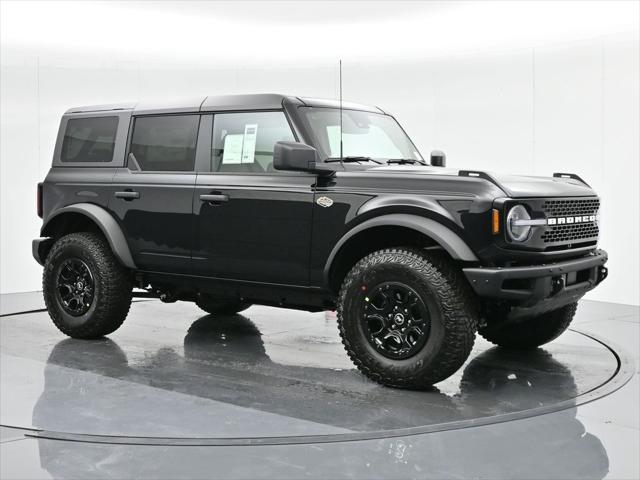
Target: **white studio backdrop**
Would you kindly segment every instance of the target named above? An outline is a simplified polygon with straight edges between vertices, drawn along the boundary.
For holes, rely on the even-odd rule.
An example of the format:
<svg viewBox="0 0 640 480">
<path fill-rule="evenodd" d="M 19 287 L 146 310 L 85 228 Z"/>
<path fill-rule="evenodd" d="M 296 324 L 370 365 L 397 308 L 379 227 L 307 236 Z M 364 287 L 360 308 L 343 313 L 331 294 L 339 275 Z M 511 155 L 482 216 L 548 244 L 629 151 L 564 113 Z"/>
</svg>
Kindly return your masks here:
<svg viewBox="0 0 640 480">
<path fill-rule="evenodd" d="M 540 175 L 561 171 L 579 173 L 601 195 L 601 246 L 610 252 L 610 277 L 587 298 L 639 305 L 640 47 L 638 2 L 498 2 L 237 2 L 129 3 L 53 2 L 1 2 L 0 174 L 1 178 L 0 292 L 4 293 L 39 290 L 41 269 L 31 257 L 31 239 L 37 237 L 41 220 L 35 215 L 35 185 L 47 175 L 61 113 L 71 106 L 228 93 L 285 93 L 307 96 L 336 98 L 338 93 L 337 59 L 342 58 L 344 98 L 387 108 L 397 117 L 426 157 L 433 148 L 446 151 L 448 166 Z"/>
</svg>

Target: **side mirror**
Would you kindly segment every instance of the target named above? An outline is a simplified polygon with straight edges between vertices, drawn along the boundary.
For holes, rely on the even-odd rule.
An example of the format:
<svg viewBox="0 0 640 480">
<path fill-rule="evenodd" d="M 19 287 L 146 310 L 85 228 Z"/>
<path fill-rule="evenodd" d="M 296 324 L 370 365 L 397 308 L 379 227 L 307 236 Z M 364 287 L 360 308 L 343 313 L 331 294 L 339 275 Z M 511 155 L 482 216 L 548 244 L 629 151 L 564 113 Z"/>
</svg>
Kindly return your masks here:
<svg viewBox="0 0 640 480">
<path fill-rule="evenodd" d="M 273 164 L 276 170 L 302 171 L 313 172 L 317 170 L 316 166 L 317 154 L 316 149 L 308 145 L 296 142 L 284 141 L 280 141 L 275 144 Z"/>
<path fill-rule="evenodd" d="M 439 150 L 433 150 L 430 155 L 430 162 L 431 166 L 444 167 L 446 166 L 446 157 L 445 153 Z"/>
</svg>

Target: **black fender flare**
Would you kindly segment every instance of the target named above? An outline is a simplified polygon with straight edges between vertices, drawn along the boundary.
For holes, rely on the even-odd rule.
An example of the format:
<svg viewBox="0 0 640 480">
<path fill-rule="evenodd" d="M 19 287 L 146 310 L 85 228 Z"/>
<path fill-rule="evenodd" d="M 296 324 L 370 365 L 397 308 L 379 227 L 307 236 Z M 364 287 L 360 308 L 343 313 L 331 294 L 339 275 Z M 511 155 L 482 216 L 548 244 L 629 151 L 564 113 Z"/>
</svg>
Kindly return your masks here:
<svg viewBox="0 0 640 480">
<path fill-rule="evenodd" d="M 47 219 L 41 230 L 41 237 L 47 237 L 47 228 L 55 218 L 66 213 L 77 213 L 86 216 L 98 226 L 104 235 L 117 259 L 126 267 L 132 269 L 136 269 L 126 238 L 120 226 L 114 217 L 104 208 L 94 204 L 86 203 L 79 203 L 64 207 L 58 210 Z"/>
<path fill-rule="evenodd" d="M 443 248 L 453 259 L 466 262 L 478 262 L 479 259 L 460 236 L 450 229 L 435 220 L 412 214 L 387 214 L 367 220 L 355 226 L 341 237 L 332 250 L 325 264 L 323 274 L 325 283 L 329 285 L 329 274 L 335 258 L 342 247 L 355 235 L 367 229 L 382 226 L 396 226 L 409 228 L 425 235 L 430 238 Z"/>
</svg>

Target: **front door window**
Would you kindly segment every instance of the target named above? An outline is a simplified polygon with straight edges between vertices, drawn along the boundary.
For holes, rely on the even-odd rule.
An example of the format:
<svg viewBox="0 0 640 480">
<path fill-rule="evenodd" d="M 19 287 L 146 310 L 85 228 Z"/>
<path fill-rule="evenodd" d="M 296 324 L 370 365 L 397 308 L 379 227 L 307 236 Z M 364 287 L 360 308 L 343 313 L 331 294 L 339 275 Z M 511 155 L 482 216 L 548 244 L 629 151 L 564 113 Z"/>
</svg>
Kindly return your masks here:
<svg viewBox="0 0 640 480">
<path fill-rule="evenodd" d="M 275 172 L 273 165 L 273 154 L 275 143 L 279 141 L 295 141 L 294 136 L 283 112 L 249 112 L 245 113 L 228 113 L 216 114 L 214 118 L 212 160 L 214 172 L 229 172 L 262 174 Z"/>
</svg>

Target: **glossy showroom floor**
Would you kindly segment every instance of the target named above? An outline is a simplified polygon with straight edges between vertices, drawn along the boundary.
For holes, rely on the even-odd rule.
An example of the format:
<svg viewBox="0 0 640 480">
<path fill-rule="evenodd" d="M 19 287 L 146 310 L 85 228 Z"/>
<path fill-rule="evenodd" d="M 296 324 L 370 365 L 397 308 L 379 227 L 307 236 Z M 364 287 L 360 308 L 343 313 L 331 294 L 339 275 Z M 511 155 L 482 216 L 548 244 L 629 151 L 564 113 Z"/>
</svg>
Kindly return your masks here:
<svg viewBox="0 0 640 480">
<path fill-rule="evenodd" d="M 237 479 L 284 478 L 615 478 L 639 479 L 640 424 L 638 375 L 640 326 L 639 307 L 583 301 L 571 330 L 544 348 L 521 354 L 494 348 L 479 338 L 467 364 L 454 376 L 427 393 L 387 389 L 368 381 L 353 369 L 339 342 L 332 312 L 316 314 L 256 306 L 234 317 L 212 317 L 188 303 L 164 304 L 154 300 L 135 302 L 123 327 L 107 339 L 90 342 L 67 339 L 51 325 L 38 293 L 5 295 L 1 299 L 1 478 L 214 478 Z"/>
</svg>

